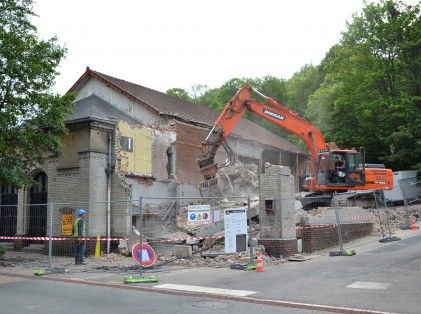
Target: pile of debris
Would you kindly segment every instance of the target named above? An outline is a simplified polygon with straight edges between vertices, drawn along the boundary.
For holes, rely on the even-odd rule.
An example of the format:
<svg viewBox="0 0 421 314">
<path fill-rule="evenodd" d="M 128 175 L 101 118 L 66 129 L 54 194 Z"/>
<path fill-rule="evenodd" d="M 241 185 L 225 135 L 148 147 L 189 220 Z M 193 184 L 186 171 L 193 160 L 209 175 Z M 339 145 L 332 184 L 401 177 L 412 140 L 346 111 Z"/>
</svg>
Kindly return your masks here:
<svg viewBox="0 0 421 314">
<path fill-rule="evenodd" d="M 373 224 L 374 222 L 374 235 L 378 236 L 382 235 L 382 228 L 384 234 L 388 235 L 389 229 L 390 227 L 391 234 L 402 227 L 407 226 L 409 218 L 418 212 L 421 212 L 421 204 L 415 204 L 413 205 L 409 205 L 407 210 L 402 206 L 387 207 L 387 210 L 385 207 L 373 208 L 367 209 L 374 217 Z"/>
<path fill-rule="evenodd" d="M 259 194 L 258 187 L 259 189 L 259 181 L 258 166 L 255 164 L 245 164 L 240 162 L 236 162 L 236 163 L 228 167 L 221 168 L 219 172 L 221 188 L 223 195 L 244 196 L 250 195 L 254 196 Z"/>
</svg>

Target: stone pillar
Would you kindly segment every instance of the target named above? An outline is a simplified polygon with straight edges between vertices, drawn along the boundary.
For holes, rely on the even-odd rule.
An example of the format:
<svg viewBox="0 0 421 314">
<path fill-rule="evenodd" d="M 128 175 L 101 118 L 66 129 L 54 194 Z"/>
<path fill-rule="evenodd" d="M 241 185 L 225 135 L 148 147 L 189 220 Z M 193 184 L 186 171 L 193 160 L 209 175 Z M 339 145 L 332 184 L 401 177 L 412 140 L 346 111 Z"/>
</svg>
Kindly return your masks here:
<svg viewBox="0 0 421 314">
<path fill-rule="evenodd" d="M 260 175 L 260 190 L 259 201 L 260 215 L 259 215 L 261 230 L 259 244 L 264 245 L 267 253 L 272 256 L 287 256 L 295 254 L 298 250 L 297 245 L 296 232 L 294 184 L 294 179 L 288 167 L 276 165 L 272 165 L 265 163 L 265 172 Z"/>
</svg>

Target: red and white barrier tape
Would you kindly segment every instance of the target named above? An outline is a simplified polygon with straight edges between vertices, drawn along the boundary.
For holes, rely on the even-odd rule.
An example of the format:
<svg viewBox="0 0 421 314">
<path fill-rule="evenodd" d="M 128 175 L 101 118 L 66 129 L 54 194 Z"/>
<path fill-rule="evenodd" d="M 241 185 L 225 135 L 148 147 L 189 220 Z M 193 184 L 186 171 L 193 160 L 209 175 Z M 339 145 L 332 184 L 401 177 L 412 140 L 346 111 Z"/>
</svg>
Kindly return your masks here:
<svg viewBox="0 0 421 314">
<path fill-rule="evenodd" d="M 215 240 L 224 238 L 224 236 L 208 236 L 206 237 L 195 237 L 177 238 L 173 238 L 161 240 L 153 240 L 149 242 L 158 243 L 169 243 L 174 242 L 174 243 L 191 240 L 192 241 L 211 240 Z M 333 228 L 337 226 L 337 224 L 325 225 L 322 224 L 318 225 L 298 226 L 287 228 L 283 228 L 261 227 L 260 230 L 277 231 L 282 231 L 297 230 L 319 228 Z M 18 236 L 0 236 L 0 240 L 24 240 L 47 241 L 50 239 L 48 236 L 40 237 Z M 367 215 L 350 217 L 344 219 L 344 221 L 353 220 L 368 219 L 372 219 L 376 217 L 372 214 Z M 113 238 L 108 238 L 104 237 L 99 239 L 101 241 L 112 241 L 129 240 L 129 237 Z M 52 241 L 64 241 L 73 240 L 76 238 L 70 237 L 52 237 Z M 77 238 L 80 240 L 92 241 L 96 241 L 98 239 L 95 237 L 85 237 L 83 238 Z"/>
<path fill-rule="evenodd" d="M 196 237 L 178 238 L 172 238 L 163 240 L 151 241 L 149 242 L 155 242 L 153 243 L 162 242 L 180 242 L 189 240 L 192 241 L 199 241 L 207 239 L 213 240 L 220 239 L 224 238 L 224 236 L 209 236 L 207 237 Z"/>
<path fill-rule="evenodd" d="M 48 237 L 41 237 L 11 236 L 0 236 L 0 240 L 30 240 L 41 241 L 45 241 L 51 239 Z M 98 239 L 95 237 L 85 237 L 81 238 L 67 237 L 52 237 L 53 242 L 54 241 L 59 241 L 74 240 L 74 239 L 90 241 L 95 241 Z M 123 237 L 125 238 L 101 238 L 98 240 L 103 241 L 109 241 L 107 240 L 113 241 L 126 240 L 130 239 L 127 237 Z"/>
<path fill-rule="evenodd" d="M 331 225 L 325 224 L 319 224 L 321 225 L 317 225 L 299 226 L 287 228 L 281 228 L 265 227 L 261 227 L 260 230 L 280 231 L 299 230 L 304 229 L 323 228 L 328 228 L 326 227 L 332 228 L 338 226 L 335 224 L 329 224 Z"/>
</svg>

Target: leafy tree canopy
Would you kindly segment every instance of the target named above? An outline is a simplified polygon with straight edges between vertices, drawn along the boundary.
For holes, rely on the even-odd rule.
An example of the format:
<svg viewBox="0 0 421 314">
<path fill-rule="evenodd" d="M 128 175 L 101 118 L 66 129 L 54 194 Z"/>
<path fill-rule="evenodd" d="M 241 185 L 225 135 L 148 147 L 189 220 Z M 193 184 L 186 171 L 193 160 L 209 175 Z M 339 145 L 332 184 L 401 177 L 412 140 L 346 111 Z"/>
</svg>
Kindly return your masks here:
<svg viewBox="0 0 421 314">
<path fill-rule="evenodd" d="M 183 100 L 192 102 L 193 100 L 192 98 L 187 91 L 181 88 L 172 88 L 166 91 L 167 94 L 178 98 Z"/>
<path fill-rule="evenodd" d="M 395 171 L 421 167 L 421 29 L 420 4 L 410 6 L 395 0 L 381 0 L 373 3 L 366 3 L 361 13 L 354 15 L 339 43 L 331 47 L 319 65 L 305 65 L 287 81 L 270 76 L 244 79 L 233 78 L 218 88 L 207 90 L 197 98 L 197 102 L 217 110 L 222 110 L 228 101 L 240 87 L 247 83 L 254 85 L 258 90 L 313 121 L 324 134 L 327 141 L 333 141 L 344 148 L 365 146 L 367 154 L 367 161 L 384 163 Z M 277 127 L 247 113 L 245 117 L 267 128 L 276 134 L 291 137 Z"/>
<path fill-rule="evenodd" d="M 35 14 L 32 11 L 32 0 L 2 0 L 0 4 L 0 144 L 0 183 L 5 184 L 10 184 L 18 187 L 31 182 L 29 174 L 32 169 L 42 163 L 46 152 L 60 153 L 60 135 L 66 132 L 65 118 L 72 108 L 73 95 L 60 96 L 51 92 L 55 77 L 58 73 L 56 69 L 65 54 L 66 50 L 58 45 L 56 37 L 46 40 L 38 39 L 36 27 L 28 19 Z"/>
<path fill-rule="evenodd" d="M 355 15 L 339 44 L 334 48 L 327 70 L 330 75 L 330 84 L 335 84 L 336 88 L 327 134 L 342 146 L 354 147 L 363 146 L 367 149 L 368 160 L 374 162 L 383 162 L 393 169 L 408 169 L 421 160 L 421 148 L 420 143 L 421 133 L 421 31 L 420 6 L 410 6 L 390 0 L 367 4 L 360 15 Z"/>
</svg>

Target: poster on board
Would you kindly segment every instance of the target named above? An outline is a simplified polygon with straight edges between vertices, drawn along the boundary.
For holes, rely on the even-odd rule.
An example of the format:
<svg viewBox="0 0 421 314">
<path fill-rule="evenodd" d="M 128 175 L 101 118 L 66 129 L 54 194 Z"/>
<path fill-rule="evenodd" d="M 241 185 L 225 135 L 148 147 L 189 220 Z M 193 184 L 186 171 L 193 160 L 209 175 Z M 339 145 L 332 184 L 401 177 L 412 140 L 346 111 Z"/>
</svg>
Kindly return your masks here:
<svg viewBox="0 0 421 314">
<path fill-rule="evenodd" d="M 231 208 L 225 209 L 224 214 L 225 243 L 225 253 L 233 253 L 237 252 L 238 239 L 242 239 L 246 243 L 241 243 L 241 247 L 247 247 L 247 207 L 240 207 L 238 208 Z"/>
<path fill-rule="evenodd" d="M 210 219 L 210 205 L 188 205 L 188 224 L 208 224 L 211 222 Z"/>
<path fill-rule="evenodd" d="M 73 225 L 73 215 L 71 214 L 63 214 L 62 217 L 62 236 L 70 236 L 72 235 Z"/>
</svg>

